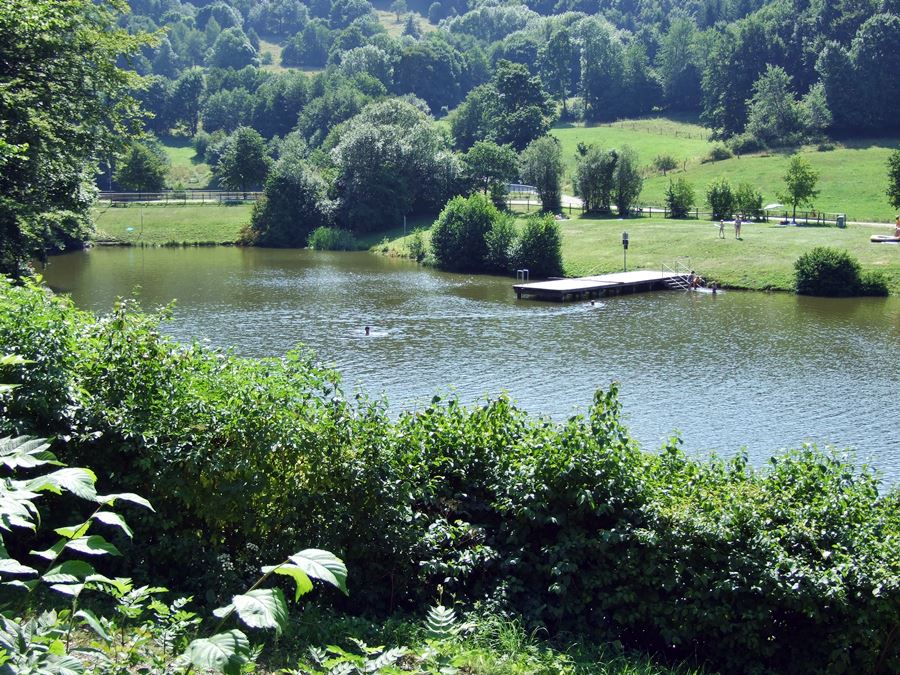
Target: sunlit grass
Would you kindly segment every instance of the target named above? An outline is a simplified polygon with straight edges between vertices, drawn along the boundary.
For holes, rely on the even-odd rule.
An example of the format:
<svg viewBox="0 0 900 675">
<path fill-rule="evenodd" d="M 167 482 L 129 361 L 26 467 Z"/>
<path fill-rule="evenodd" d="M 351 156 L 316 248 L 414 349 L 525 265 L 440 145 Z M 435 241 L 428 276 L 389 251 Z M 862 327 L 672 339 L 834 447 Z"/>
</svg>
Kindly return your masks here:
<svg viewBox="0 0 900 675">
<path fill-rule="evenodd" d="M 178 189 L 207 189 L 212 176 L 209 165 L 196 156 L 190 138 L 184 137 L 164 137 L 159 139 L 170 161 L 170 165 L 166 182 L 167 187 Z"/>
<path fill-rule="evenodd" d="M 587 127 L 580 125 L 569 125 L 554 129 L 551 133 L 560 139 L 566 168 L 566 186 L 570 191 L 578 142 L 595 144 L 604 148 L 617 148 L 627 144 L 636 150 L 641 165 L 646 167 L 646 177 L 640 201 L 647 204 L 663 205 L 670 177 L 683 177 L 693 184 L 699 205 L 704 204 L 706 186 L 716 178 L 725 177 L 735 185 L 742 182 L 750 183 L 761 192 L 765 203 L 777 202 L 790 155 L 797 149 L 743 156 L 717 162 L 702 163 L 714 144 L 707 137 L 709 131 L 687 120 L 655 118 Z M 818 188 L 820 193 L 813 206 L 817 211 L 829 213 L 845 213 L 850 220 L 892 222 L 896 214 L 885 193 L 887 186 L 887 160 L 891 151 L 900 147 L 900 138 L 882 138 L 836 144 L 834 149 L 820 152 L 813 145 L 798 149 L 820 173 Z M 669 154 L 679 163 L 679 168 L 665 176 L 649 169 L 654 157 Z"/>
<path fill-rule="evenodd" d="M 220 205 L 146 205 L 133 204 L 126 207 L 101 206 L 94 209 L 95 240 L 135 244 L 157 245 L 174 243 L 183 244 L 235 243 L 241 228 L 250 221 L 251 204 L 242 204 L 230 206 Z"/>
</svg>

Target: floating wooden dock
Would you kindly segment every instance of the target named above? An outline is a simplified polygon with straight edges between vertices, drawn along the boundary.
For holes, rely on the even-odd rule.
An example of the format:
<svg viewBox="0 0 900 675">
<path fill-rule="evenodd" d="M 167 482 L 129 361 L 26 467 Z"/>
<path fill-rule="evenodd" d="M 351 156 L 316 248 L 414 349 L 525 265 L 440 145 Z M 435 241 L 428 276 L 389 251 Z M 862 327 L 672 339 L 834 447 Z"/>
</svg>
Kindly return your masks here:
<svg viewBox="0 0 900 675">
<path fill-rule="evenodd" d="M 689 274 L 671 271 L 643 271 L 638 271 L 574 278 L 561 279 L 539 282 L 514 284 L 513 288 L 518 299 L 526 296 L 541 300 L 564 301 L 667 289 L 672 288 L 685 288 L 688 281 Z"/>
</svg>

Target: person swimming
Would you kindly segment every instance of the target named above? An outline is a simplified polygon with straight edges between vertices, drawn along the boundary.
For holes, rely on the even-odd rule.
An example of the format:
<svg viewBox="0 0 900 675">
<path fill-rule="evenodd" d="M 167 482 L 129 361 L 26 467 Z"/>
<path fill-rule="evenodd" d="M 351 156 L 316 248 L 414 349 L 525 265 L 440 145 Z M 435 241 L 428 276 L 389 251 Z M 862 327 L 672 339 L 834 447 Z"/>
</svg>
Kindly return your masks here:
<svg viewBox="0 0 900 675">
<path fill-rule="evenodd" d="M 365 335 L 368 336 L 370 335 L 370 326 L 365 326 Z"/>
</svg>

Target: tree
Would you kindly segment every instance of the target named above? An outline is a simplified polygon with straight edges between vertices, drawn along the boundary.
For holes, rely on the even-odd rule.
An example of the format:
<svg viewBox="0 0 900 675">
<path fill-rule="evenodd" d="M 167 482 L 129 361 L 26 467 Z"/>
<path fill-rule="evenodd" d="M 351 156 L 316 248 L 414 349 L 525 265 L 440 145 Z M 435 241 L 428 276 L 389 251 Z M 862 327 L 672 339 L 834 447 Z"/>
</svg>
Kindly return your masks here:
<svg viewBox="0 0 900 675">
<path fill-rule="evenodd" d="M 639 197 L 643 186 L 643 178 L 640 172 L 637 153 L 633 149 L 626 145 L 619 152 L 614 178 L 614 197 L 619 215 L 627 217 L 631 208 Z"/>
<path fill-rule="evenodd" d="M 432 253 L 440 268 L 455 271 L 479 271 L 483 268 L 489 252 L 486 237 L 491 230 L 493 223 L 504 217 L 484 195 L 476 193 L 468 197 L 457 196 L 450 200 L 441 212 L 431 231 L 431 241 Z"/>
<path fill-rule="evenodd" d="M 401 15 L 406 13 L 408 9 L 406 0 L 394 0 L 390 6 L 390 11 L 396 14 L 396 23 L 400 23 Z"/>
<path fill-rule="evenodd" d="M 763 215 L 763 198 L 761 193 L 751 184 L 745 182 L 738 184 L 734 192 L 735 209 L 745 218 L 760 219 Z"/>
<path fill-rule="evenodd" d="M 258 55 L 246 34 L 239 27 L 224 29 L 215 40 L 209 56 L 209 63 L 210 67 L 240 69 L 250 65 L 258 65 Z"/>
<path fill-rule="evenodd" d="M 159 192 L 164 188 L 168 165 L 167 158 L 161 150 L 152 148 L 142 143 L 134 143 L 119 162 L 115 177 L 116 181 L 123 189 L 138 192 Z"/>
<path fill-rule="evenodd" d="M 697 31 L 693 21 L 684 17 L 674 19 L 671 23 L 668 31 L 662 39 L 656 56 L 657 70 L 661 79 L 665 99 L 674 110 L 696 110 L 701 99 L 700 92 L 700 73 L 694 52 Z"/>
<path fill-rule="evenodd" d="M 417 40 L 421 37 L 421 31 L 419 27 L 418 22 L 412 13 L 407 15 L 407 17 L 402 34 L 402 35 L 411 37 Z"/>
<path fill-rule="evenodd" d="M 708 185 L 706 194 L 707 196 L 707 203 L 710 207 L 712 212 L 712 218 L 715 220 L 730 218 L 734 211 L 735 199 L 731 185 L 726 178 L 719 178 Z"/>
<path fill-rule="evenodd" d="M 672 218 L 685 218 L 695 203 L 695 195 L 693 187 L 685 178 L 681 177 L 674 180 L 670 180 L 666 192 L 665 201 Z"/>
<path fill-rule="evenodd" d="M 510 144 L 519 152 L 532 141 L 547 132 L 552 121 L 552 111 L 548 94 L 544 89 L 540 77 L 532 74 L 525 65 L 502 60 L 497 63 L 492 83 L 498 98 L 499 115 L 494 119 L 490 135 L 491 139 L 500 144 Z"/>
<path fill-rule="evenodd" d="M 257 131 L 248 127 L 239 127 L 228 139 L 225 150 L 216 168 L 216 176 L 220 184 L 227 188 L 246 192 L 249 188 L 262 185 L 269 170 L 269 160 L 266 150 L 265 141 Z"/>
<path fill-rule="evenodd" d="M 586 212 L 610 212 L 614 188 L 614 179 L 618 155 L 616 150 L 603 150 L 593 145 L 583 148 L 576 160 L 576 174 L 573 182 L 577 194 L 582 198 Z"/>
<path fill-rule="evenodd" d="M 176 120 L 186 124 L 191 135 L 196 134 L 199 122 L 200 102 L 204 92 L 204 80 L 202 70 L 198 68 L 192 68 L 183 72 L 176 83 L 173 99 L 173 104 Z"/>
<path fill-rule="evenodd" d="M 620 110 L 621 90 L 624 73 L 624 49 L 612 26 L 604 20 L 590 19 L 585 22 L 582 38 L 581 63 L 581 93 L 584 99 L 586 120 L 614 119 Z"/>
<path fill-rule="evenodd" d="M 321 226 L 329 226 L 332 222 L 333 205 L 327 198 L 327 187 L 324 180 L 303 162 L 293 159 L 289 161 L 280 161 L 266 181 L 263 197 L 255 203 L 251 219 L 249 238 L 253 242 L 262 246 L 283 247 L 301 247 L 306 245 L 310 232 Z"/>
<path fill-rule="evenodd" d="M 813 169 L 808 160 L 798 154 L 791 157 L 787 172 L 784 177 L 785 185 L 785 191 L 778 194 L 778 199 L 793 206 L 792 220 L 796 218 L 796 208 L 801 205 L 812 205 L 812 201 L 820 192 L 815 189 L 819 176 L 818 172 Z"/>
<path fill-rule="evenodd" d="M 543 136 L 530 143 L 520 155 L 520 170 L 522 178 L 525 182 L 536 187 L 542 203 L 542 210 L 549 212 L 558 212 L 561 204 L 561 180 L 563 172 L 560 143 L 558 139 L 552 136 Z"/>
<path fill-rule="evenodd" d="M 506 184 L 516 179 L 518 174 L 518 156 L 509 144 L 501 146 L 488 141 L 478 141 L 463 157 L 468 179 L 486 194 L 493 192 L 495 186 L 502 184 L 504 195 L 506 191 Z"/>
<path fill-rule="evenodd" d="M 767 65 L 766 70 L 753 85 L 753 94 L 749 102 L 749 110 L 746 131 L 766 145 L 785 145 L 800 142 L 804 129 L 803 108 L 792 90 L 792 79 L 782 67 Z"/>
<path fill-rule="evenodd" d="M 894 150 L 888 158 L 888 184 L 887 195 L 892 206 L 897 209 L 900 209 L 900 150 Z"/>
<path fill-rule="evenodd" d="M 64 248 L 80 244 L 87 235 L 97 157 L 110 157 L 139 126 L 139 110 L 131 92 L 137 84 L 136 76 L 116 66 L 119 59 L 150 43 L 146 35 L 131 35 L 116 26 L 122 6 L 105 0 L 8 0 L 0 4 L 0 194 L 0 274 L 18 275 L 26 270 L 28 257 L 49 248 Z"/>
</svg>

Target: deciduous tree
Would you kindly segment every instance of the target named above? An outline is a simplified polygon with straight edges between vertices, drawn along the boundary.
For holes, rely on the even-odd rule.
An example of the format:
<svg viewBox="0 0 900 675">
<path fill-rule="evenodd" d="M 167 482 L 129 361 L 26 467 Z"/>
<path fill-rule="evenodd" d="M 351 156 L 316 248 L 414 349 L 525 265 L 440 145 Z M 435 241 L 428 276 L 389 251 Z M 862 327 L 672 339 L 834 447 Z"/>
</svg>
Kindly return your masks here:
<svg viewBox="0 0 900 675">
<path fill-rule="evenodd" d="M 785 185 L 784 191 L 778 194 L 779 200 L 791 205 L 793 209 L 792 218 L 796 219 L 796 207 L 803 205 L 812 205 L 812 200 L 820 193 L 815 187 L 819 177 L 818 172 L 814 170 L 807 159 L 799 155 L 795 155 L 791 157 L 787 172 L 784 177 Z"/>
<path fill-rule="evenodd" d="M 521 154 L 520 159 L 520 170 L 522 178 L 525 182 L 536 187 L 542 203 L 542 210 L 549 212 L 555 212 L 560 209 L 561 201 L 561 181 L 563 170 L 560 142 L 554 136 L 542 136 L 529 144 Z"/>
<path fill-rule="evenodd" d="M 135 76 L 116 66 L 121 55 L 135 53 L 150 40 L 144 35 L 131 35 L 116 26 L 122 5 L 104 0 L 6 0 L 0 4 L 0 182 L 0 273 L 18 275 L 30 255 L 48 248 L 61 248 L 80 243 L 87 234 L 97 157 L 110 156 L 136 130 L 139 114 L 136 100 L 129 94 L 137 83 Z"/>
</svg>

